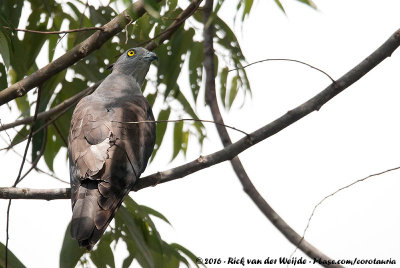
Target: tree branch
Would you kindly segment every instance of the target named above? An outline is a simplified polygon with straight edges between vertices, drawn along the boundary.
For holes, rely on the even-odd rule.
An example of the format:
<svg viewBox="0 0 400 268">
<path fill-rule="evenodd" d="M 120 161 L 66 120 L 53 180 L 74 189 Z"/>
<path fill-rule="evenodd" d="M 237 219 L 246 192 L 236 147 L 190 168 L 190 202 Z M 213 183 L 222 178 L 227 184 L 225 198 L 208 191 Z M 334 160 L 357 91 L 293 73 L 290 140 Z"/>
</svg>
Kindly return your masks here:
<svg viewBox="0 0 400 268">
<path fill-rule="evenodd" d="M 293 59 L 285 58 L 273 58 L 269 59 L 266 59 L 253 62 L 242 67 L 232 69 L 228 70 L 228 73 L 236 70 L 243 69 L 244 69 L 255 64 L 256 64 L 269 61 L 286 61 L 298 63 L 305 65 L 322 73 L 326 76 L 334 83 L 335 81 L 329 74 L 322 70 L 312 65 L 302 61 Z"/>
<path fill-rule="evenodd" d="M 37 116 L 40 104 L 41 94 L 41 86 L 38 87 L 36 105 L 34 115 L 34 119 L 32 123 L 28 138 L 27 144 L 26 144 L 23 156 L 17 177 L 13 185 L 14 189 L 16 187 L 18 183 L 22 180 L 21 177 L 22 172 L 25 162 L 28 150 L 33 134 L 34 125 L 37 118 Z M 5 256 L 5 267 L 7 268 L 8 266 L 8 253 L 9 231 L 9 215 L 11 207 L 11 203 L 12 201 L 10 198 L 7 206 L 6 223 L 6 235 Z"/>
<path fill-rule="evenodd" d="M 234 171 L 242 185 L 245 192 L 261 211 L 280 232 L 294 245 L 301 250 L 308 256 L 313 259 L 331 260 L 331 258 L 321 252 L 302 237 L 281 218 L 261 195 L 256 188 L 250 179 L 238 156 L 236 156 L 230 161 Z M 214 74 L 215 72 L 213 43 L 214 31 L 214 24 L 210 21 L 213 7 L 213 0 L 206 0 L 206 3 L 204 7 L 204 34 L 204 64 L 206 75 L 206 101 L 210 108 L 214 120 L 220 124 L 216 125 L 217 130 L 224 147 L 227 147 L 233 145 L 231 139 L 227 130 L 224 126 L 224 121 L 219 109 L 216 95 Z M 343 267 L 340 265 L 330 265 L 330 267 Z M 328 265 L 322 265 L 326 267 Z"/>
<path fill-rule="evenodd" d="M 87 27 L 83 28 L 75 29 L 60 31 L 39 31 L 35 30 L 25 29 L 12 28 L 7 26 L 3 26 L 3 28 L 4 28 L 11 31 L 19 31 L 32 33 L 43 34 L 62 34 L 78 32 L 94 30 L 98 30 L 102 31 L 104 30 L 103 27 Z"/>
<path fill-rule="evenodd" d="M 160 40 L 156 43 L 153 39 L 147 46 L 146 44 L 146 49 L 150 50 L 154 50 L 158 46 L 157 44 L 161 43 L 170 37 L 175 31 L 178 27 L 184 23 L 186 19 L 190 17 L 198 8 L 202 0 L 196 0 L 191 2 L 191 4 L 176 17 L 173 22 L 163 33 L 158 36 Z M 38 119 L 46 119 L 50 117 L 55 114 L 57 114 L 62 111 L 67 110 L 77 103 L 83 97 L 90 94 L 100 85 L 103 80 L 96 83 L 92 86 L 84 90 L 73 96 L 47 111 L 38 114 Z M 2 131 L 14 127 L 32 122 L 33 116 L 24 118 L 11 123 L 5 124 L 0 125 L 0 131 Z"/>
<path fill-rule="evenodd" d="M 100 48 L 105 42 L 124 29 L 127 24 L 133 20 L 137 19 L 145 13 L 145 9 L 143 5 L 143 0 L 140 0 L 130 5 L 127 10 L 124 11 L 102 27 L 104 31 L 98 31 L 57 59 L 35 72 L 0 92 L 0 106 L 16 98 L 24 95 L 32 89 L 45 81 L 54 75 L 70 66 L 86 56 L 95 50 Z M 133 10 L 133 12 L 137 17 L 132 19 L 128 14 L 128 10 Z M 157 0 L 155 1 L 159 2 L 162 0 Z"/>
<path fill-rule="evenodd" d="M 59 104 L 48 110 L 40 113 L 37 115 L 37 119 L 39 120 L 48 118 L 63 111 L 66 111 L 73 107 L 79 100 L 85 96 L 90 94 L 100 85 L 103 80 L 101 80 L 96 83 L 90 87 L 89 87 L 73 96 L 67 99 Z M 7 124 L 2 124 L 0 127 L 0 131 L 1 131 L 21 125 L 23 125 L 28 124 L 32 122 L 34 117 L 30 116 Z"/>
<path fill-rule="evenodd" d="M 188 18 L 198 9 L 200 4 L 203 0 L 193 0 L 186 9 L 181 12 L 176 18 L 172 24 L 158 36 L 158 41 L 156 44 L 155 40 L 151 40 L 151 42 L 146 45 L 145 48 L 149 50 L 153 50 L 160 44 L 171 36 L 186 20 Z"/>
<path fill-rule="evenodd" d="M 201 156 L 197 159 L 180 166 L 161 172 L 155 173 L 138 180 L 133 190 L 137 191 L 147 187 L 181 178 L 198 171 L 211 166 L 225 161 L 230 160 L 248 148 L 273 135 L 314 111 L 319 110 L 324 104 L 354 83 L 386 58 L 390 56 L 400 45 L 400 28 L 379 48 L 364 60 L 336 81 L 312 98 L 268 124 L 251 133 L 247 136 L 224 148 L 211 154 L 205 156 Z M 0 198 L 3 199 L 44 199 L 48 200 L 57 199 L 61 199 L 59 193 L 62 193 L 64 199 L 71 197 L 68 189 L 52 189 L 36 190 L 23 188 L 13 189 L 3 186 L 0 190 Z M 36 194 L 27 194 L 34 191 Z"/>
</svg>

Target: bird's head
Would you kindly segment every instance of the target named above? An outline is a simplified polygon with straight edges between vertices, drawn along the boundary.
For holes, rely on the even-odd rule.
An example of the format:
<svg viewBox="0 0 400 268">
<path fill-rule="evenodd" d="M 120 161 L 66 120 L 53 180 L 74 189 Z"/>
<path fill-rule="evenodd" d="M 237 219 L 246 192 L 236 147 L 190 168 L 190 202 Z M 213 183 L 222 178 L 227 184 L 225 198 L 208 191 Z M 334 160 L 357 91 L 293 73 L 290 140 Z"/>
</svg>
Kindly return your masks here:
<svg viewBox="0 0 400 268">
<path fill-rule="evenodd" d="M 152 61 L 158 59 L 157 55 L 153 52 L 147 50 L 147 49 L 140 47 L 132 48 L 124 52 L 113 65 L 112 68 L 113 72 L 117 72 L 122 73 L 127 75 L 131 75 L 136 79 L 138 83 L 142 84 L 151 64 Z"/>
</svg>

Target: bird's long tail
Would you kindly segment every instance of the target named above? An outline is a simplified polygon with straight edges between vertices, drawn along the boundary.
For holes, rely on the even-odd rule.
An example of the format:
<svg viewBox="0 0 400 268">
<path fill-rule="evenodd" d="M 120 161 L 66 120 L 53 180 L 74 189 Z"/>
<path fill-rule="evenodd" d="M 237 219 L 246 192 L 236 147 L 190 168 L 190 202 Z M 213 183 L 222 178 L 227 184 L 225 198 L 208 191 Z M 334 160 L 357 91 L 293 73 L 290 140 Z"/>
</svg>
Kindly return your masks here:
<svg viewBox="0 0 400 268">
<path fill-rule="evenodd" d="M 83 181 L 78 190 L 76 203 L 73 208 L 73 212 L 71 224 L 71 237 L 78 240 L 80 247 L 85 247 L 90 251 L 104 232 L 112 218 L 113 214 L 110 210 L 103 210 L 100 206 L 98 201 L 101 197 L 98 187 L 100 181 L 90 180 L 88 179 Z"/>
</svg>

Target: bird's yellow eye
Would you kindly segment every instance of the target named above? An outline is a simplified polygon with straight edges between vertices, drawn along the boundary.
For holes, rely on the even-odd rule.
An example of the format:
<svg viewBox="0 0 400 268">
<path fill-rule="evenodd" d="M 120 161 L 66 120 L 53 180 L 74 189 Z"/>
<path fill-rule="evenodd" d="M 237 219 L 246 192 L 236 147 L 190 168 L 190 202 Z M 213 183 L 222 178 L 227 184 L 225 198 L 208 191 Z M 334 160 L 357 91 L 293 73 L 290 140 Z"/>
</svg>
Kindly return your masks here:
<svg viewBox="0 0 400 268">
<path fill-rule="evenodd" d="M 133 50 L 129 50 L 127 54 L 129 57 L 133 56 L 135 53 L 135 51 Z"/>
</svg>

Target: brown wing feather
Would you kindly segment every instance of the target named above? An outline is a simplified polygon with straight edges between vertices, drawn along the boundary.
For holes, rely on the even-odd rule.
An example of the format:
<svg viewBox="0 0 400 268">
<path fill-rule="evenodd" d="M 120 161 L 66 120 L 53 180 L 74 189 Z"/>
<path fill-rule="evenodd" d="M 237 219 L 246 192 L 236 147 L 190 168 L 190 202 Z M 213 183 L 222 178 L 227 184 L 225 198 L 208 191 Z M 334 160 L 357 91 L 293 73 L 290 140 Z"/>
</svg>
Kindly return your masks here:
<svg viewBox="0 0 400 268">
<path fill-rule="evenodd" d="M 72 118 L 69 139 L 69 150 L 73 213 L 71 225 L 71 234 L 73 238 L 77 239 L 80 245 L 86 247 L 90 250 L 99 239 L 104 232 L 124 198 L 129 192 L 145 168 L 154 146 L 155 138 L 155 123 L 149 123 L 133 124 L 125 123 L 149 120 L 154 120 L 150 107 L 146 99 L 141 96 L 136 96 L 117 102 L 113 105 L 106 107 L 99 101 L 89 95 L 80 101 L 75 110 Z"/>
</svg>

